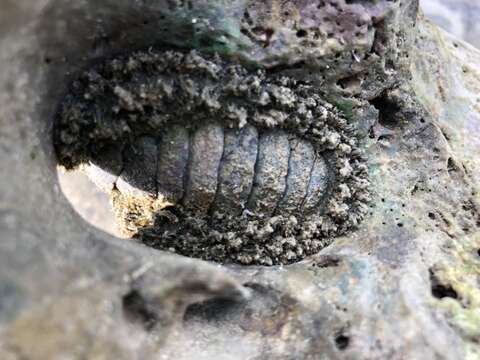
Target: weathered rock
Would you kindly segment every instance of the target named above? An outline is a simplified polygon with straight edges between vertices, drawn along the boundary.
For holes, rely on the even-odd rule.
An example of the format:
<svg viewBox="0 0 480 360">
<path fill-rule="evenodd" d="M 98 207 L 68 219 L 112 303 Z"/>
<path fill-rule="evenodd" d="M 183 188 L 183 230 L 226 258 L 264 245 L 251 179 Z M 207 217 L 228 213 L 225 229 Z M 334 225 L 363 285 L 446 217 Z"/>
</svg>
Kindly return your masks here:
<svg viewBox="0 0 480 360">
<path fill-rule="evenodd" d="M 439 32 L 416 15 L 416 1 L 391 2 L 297 1 L 288 2 L 206 1 L 167 2 L 18 0 L 1 2 L 0 18 L 0 161 L 3 171 L 0 180 L 0 358 L 5 359 L 149 359 L 164 358 L 187 359 L 458 359 L 478 357 L 480 249 L 479 212 L 480 52 Z M 303 262 L 281 267 L 211 266 L 205 262 L 172 255 L 103 234 L 82 221 L 58 190 L 51 131 L 56 107 L 78 70 L 97 58 L 126 49 L 150 46 L 163 40 L 202 51 L 217 50 L 241 62 L 249 61 L 273 70 L 327 78 L 320 89 L 354 123 L 366 132 L 364 143 L 374 195 L 368 216 L 356 230 Z M 364 20 L 371 35 L 341 42 L 339 32 L 333 32 L 332 40 L 319 41 L 312 47 L 289 43 L 289 32 L 310 43 L 302 29 L 281 28 L 286 16 L 294 16 L 289 26 L 299 22 L 316 26 L 327 13 L 327 26 L 334 28 L 339 15 L 345 27 L 362 15 L 364 6 L 373 10 Z M 253 25 L 242 35 L 240 23 L 247 9 Z M 342 59 L 337 65 L 329 57 L 338 51 Z M 317 14 L 312 4 L 323 5 Z M 374 42 L 378 53 L 370 54 Z"/>
</svg>

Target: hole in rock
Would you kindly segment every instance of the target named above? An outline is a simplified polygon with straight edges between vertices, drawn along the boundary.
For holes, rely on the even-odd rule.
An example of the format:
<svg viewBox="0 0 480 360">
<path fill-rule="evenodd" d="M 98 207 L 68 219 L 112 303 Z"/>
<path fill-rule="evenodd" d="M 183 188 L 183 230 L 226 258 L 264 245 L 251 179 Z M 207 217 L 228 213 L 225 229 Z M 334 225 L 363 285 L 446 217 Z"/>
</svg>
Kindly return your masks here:
<svg viewBox="0 0 480 360">
<path fill-rule="evenodd" d="M 184 326 L 188 326 L 193 323 L 220 325 L 228 327 L 234 326 L 246 331 L 254 331 L 267 337 L 276 336 L 281 336 L 284 332 L 285 327 L 297 326 L 298 316 L 298 304 L 296 300 L 283 292 L 271 287 L 256 283 L 245 283 L 244 285 L 249 291 L 251 295 L 250 299 L 246 301 L 239 300 L 235 301 L 217 298 L 190 305 L 187 309 L 184 316 Z"/>
<path fill-rule="evenodd" d="M 447 169 L 450 174 L 454 173 L 459 171 L 459 168 L 454 159 L 450 157 L 447 162 Z"/>
<path fill-rule="evenodd" d="M 233 300 L 227 299 L 213 299 L 203 302 L 199 303 L 195 303 L 187 307 L 184 316 L 184 321 L 187 322 L 201 319 L 210 322 L 215 322 L 228 321 L 228 318 L 239 312 L 244 307 L 238 302 Z"/>
<path fill-rule="evenodd" d="M 393 128 L 399 125 L 400 120 L 399 116 L 401 110 L 398 104 L 388 97 L 385 93 L 380 96 L 376 98 L 371 101 L 372 105 L 379 111 L 379 124 L 388 128 Z"/>
<path fill-rule="evenodd" d="M 431 290 L 432 294 L 435 298 L 440 299 L 447 298 L 458 299 L 458 295 L 451 285 L 446 284 L 442 284 L 433 271 L 430 271 Z"/>
<path fill-rule="evenodd" d="M 380 142 L 388 143 L 389 142 L 394 139 L 394 135 L 388 134 L 384 134 L 379 136 L 377 141 Z"/>
<path fill-rule="evenodd" d="M 138 323 L 144 327 L 148 331 L 152 330 L 158 321 L 158 317 L 156 313 L 151 309 L 145 300 L 139 292 L 135 290 L 133 290 L 125 295 L 122 300 L 123 309 L 126 317 L 131 321 L 135 323 Z"/>
<path fill-rule="evenodd" d="M 347 336 L 341 333 L 342 334 L 338 334 L 335 338 L 335 342 L 337 349 L 341 350 L 342 351 L 347 349 L 349 345 L 350 341 L 350 338 Z"/>
<path fill-rule="evenodd" d="M 296 35 L 298 36 L 296 37 L 306 37 L 307 35 L 307 31 L 302 29 L 300 30 L 298 30 Z"/>
<path fill-rule="evenodd" d="M 324 268 L 334 267 L 338 267 L 340 264 L 341 260 L 339 257 L 335 256 L 326 255 L 322 255 L 315 258 L 314 262 L 310 265 L 313 267 Z"/>
</svg>

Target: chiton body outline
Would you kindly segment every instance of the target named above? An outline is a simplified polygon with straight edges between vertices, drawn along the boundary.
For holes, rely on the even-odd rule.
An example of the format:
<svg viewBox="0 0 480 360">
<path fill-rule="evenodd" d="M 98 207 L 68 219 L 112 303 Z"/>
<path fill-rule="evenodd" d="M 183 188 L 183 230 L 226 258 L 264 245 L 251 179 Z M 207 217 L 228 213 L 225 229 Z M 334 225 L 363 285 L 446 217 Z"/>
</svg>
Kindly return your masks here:
<svg viewBox="0 0 480 360">
<path fill-rule="evenodd" d="M 59 162 L 69 169 L 84 162 L 103 188 L 111 191 L 118 212 L 134 220 L 124 226 L 144 242 L 157 248 L 174 250 L 183 254 L 211 260 L 270 265 L 295 262 L 322 249 L 336 236 L 343 234 L 358 224 L 365 214 L 368 200 L 368 172 L 352 125 L 331 105 L 323 100 L 314 85 L 285 76 L 268 74 L 263 70 L 250 70 L 215 56 L 202 56 L 195 52 L 137 52 L 124 57 L 106 61 L 87 71 L 75 82 L 59 108 L 55 139 Z M 257 147 L 241 144 L 241 132 L 257 133 Z M 242 166 L 246 167 L 235 182 L 228 181 Z M 253 170 L 248 158 L 254 156 L 255 162 Z M 139 148 L 143 149 L 139 157 L 134 151 Z M 118 164 L 119 154 L 123 154 L 122 164 Z M 138 186 L 132 188 L 133 178 Z M 159 171 L 167 176 L 156 176 Z"/>
</svg>

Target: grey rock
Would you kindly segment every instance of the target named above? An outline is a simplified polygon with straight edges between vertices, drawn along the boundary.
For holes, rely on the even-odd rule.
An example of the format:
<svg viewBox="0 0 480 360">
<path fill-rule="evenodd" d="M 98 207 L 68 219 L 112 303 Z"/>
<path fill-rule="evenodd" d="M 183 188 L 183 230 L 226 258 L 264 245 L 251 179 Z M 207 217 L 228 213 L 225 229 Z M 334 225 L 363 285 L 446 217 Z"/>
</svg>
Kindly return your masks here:
<svg viewBox="0 0 480 360">
<path fill-rule="evenodd" d="M 243 39 L 237 25 L 245 10 L 245 2 L 197 1 L 192 9 L 188 2 L 168 2 L 16 0 L 0 2 L 0 162 L 2 166 L 0 205 L 0 350 L 1 359 L 213 359 L 473 359 L 479 356 L 478 292 L 480 235 L 478 202 L 480 170 L 478 147 L 480 115 L 480 53 L 416 17 L 416 1 L 378 2 L 371 6 L 376 11 L 386 4 L 395 7 L 391 17 L 368 17 L 366 28 L 383 36 L 362 36 L 358 49 L 372 49 L 373 38 L 386 40 L 368 60 L 357 64 L 349 41 L 343 46 L 336 31 L 329 47 L 317 47 L 298 56 L 298 47 L 283 43 L 290 33 L 298 41 L 310 41 L 286 27 L 279 36 L 264 29 L 277 29 L 279 16 L 303 16 L 295 5 L 304 2 L 249 2 L 253 19 L 269 25 Z M 362 118 L 350 96 L 360 90 L 360 99 L 373 100 L 379 114 L 364 141 L 375 195 L 368 216 L 353 233 L 338 239 L 319 254 L 291 266 L 273 267 L 222 266 L 150 249 L 133 241 L 117 239 L 92 227 L 78 216 L 59 189 L 51 134 L 56 107 L 74 74 L 88 62 L 116 51 L 186 38 L 199 34 L 194 43 L 217 47 L 235 43 L 242 59 L 252 52 L 255 61 L 278 65 L 294 53 L 294 62 L 304 55 L 322 76 L 328 72 L 335 81 L 326 83 L 323 90 L 331 90 L 340 76 L 362 85 L 333 91 L 331 101 L 348 113 L 352 121 Z M 339 48 L 346 58 L 335 68 L 329 50 Z M 321 9 L 335 19 L 331 2 Z M 266 41 L 276 47 L 287 46 L 280 57 Z M 354 2 L 356 15 L 366 3 Z M 302 23 L 315 23 L 316 18 L 306 17 Z M 368 76 L 355 78 L 367 69 L 372 70 Z M 353 23 L 349 15 L 343 12 L 347 24 Z M 161 12 L 173 8 L 167 17 Z M 398 84 L 393 92 L 384 90 Z M 160 31 L 168 21 L 168 31 Z M 400 52 L 394 43 L 405 47 Z"/>
</svg>

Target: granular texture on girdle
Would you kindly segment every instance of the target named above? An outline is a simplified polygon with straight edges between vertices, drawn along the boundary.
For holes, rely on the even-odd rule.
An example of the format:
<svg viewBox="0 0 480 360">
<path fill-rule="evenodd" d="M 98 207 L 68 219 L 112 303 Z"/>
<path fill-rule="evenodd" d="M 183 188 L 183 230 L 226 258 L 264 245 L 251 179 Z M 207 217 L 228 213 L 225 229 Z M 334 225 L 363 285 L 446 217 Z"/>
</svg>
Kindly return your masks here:
<svg viewBox="0 0 480 360">
<path fill-rule="evenodd" d="M 360 222 L 365 215 L 368 198 L 367 168 L 359 147 L 354 128 L 335 108 L 320 97 L 318 89 L 307 81 L 301 81 L 261 70 L 250 70 L 215 56 L 205 57 L 196 52 L 148 51 L 108 60 L 84 72 L 74 83 L 59 109 L 55 137 L 59 163 L 68 168 L 83 166 L 94 182 L 111 193 L 116 214 L 122 229 L 129 234 L 154 247 L 215 261 L 270 265 L 291 263 L 317 252 L 330 243 L 334 237 L 345 233 Z"/>
</svg>

